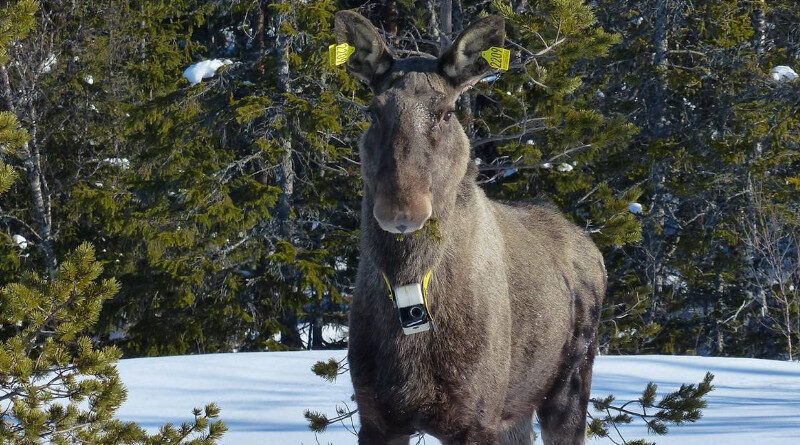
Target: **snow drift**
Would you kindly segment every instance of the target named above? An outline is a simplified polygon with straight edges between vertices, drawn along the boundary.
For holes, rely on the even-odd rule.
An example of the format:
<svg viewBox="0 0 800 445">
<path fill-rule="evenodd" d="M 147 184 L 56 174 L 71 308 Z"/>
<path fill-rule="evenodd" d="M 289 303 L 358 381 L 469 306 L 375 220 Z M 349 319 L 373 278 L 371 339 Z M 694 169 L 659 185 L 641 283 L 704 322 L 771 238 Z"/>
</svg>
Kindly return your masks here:
<svg viewBox="0 0 800 445">
<path fill-rule="evenodd" d="M 311 351 L 303 352 L 242 353 L 121 360 L 119 366 L 120 374 L 129 391 L 128 399 L 118 412 L 118 417 L 154 429 L 166 422 L 187 420 L 192 407 L 215 401 L 222 409 L 221 417 L 230 429 L 221 443 L 228 444 L 318 444 L 356 444 L 356 438 L 344 425 L 332 425 L 317 438 L 308 428 L 302 412 L 307 409 L 335 415 L 335 405 L 354 407 L 349 377 L 343 374 L 335 383 L 329 383 L 314 375 L 310 369 L 316 361 L 344 357 L 345 351 Z M 752 359 L 669 356 L 599 356 L 594 368 L 593 397 L 616 394 L 619 400 L 636 399 L 649 380 L 659 384 L 659 394 L 677 389 L 681 383 L 699 383 L 707 370 L 715 374 L 714 389 L 707 398 L 709 405 L 699 423 L 671 427 L 668 436 L 649 436 L 642 426 L 625 426 L 621 428 L 626 439 L 646 438 L 659 444 L 703 445 L 723 443 L 727 445 L 796 444 L 800 431 L 800 363 Z M 436 445 L 436 439 L 426 436 L 423 443 Z M 589 444 L 612 443 L 604 440 L 589 440 Z"/>
</svg>

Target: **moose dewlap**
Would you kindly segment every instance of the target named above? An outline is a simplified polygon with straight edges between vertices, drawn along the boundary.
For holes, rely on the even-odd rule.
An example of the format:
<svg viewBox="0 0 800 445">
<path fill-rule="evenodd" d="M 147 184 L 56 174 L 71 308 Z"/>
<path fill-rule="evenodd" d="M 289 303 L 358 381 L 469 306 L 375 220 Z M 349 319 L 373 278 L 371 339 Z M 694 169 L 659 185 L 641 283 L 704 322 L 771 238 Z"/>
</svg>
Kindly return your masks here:
<svg viewBox="0 0 800 445">
<path fill-rule="evenodd" d="M 360 444 L 409 444 L 409 435 L 421 430 L 448 444 L 530 444 L 534 412 L 539 416 L 544 444 L 583 444 L 599 313 L 606 286 L 603 258 L 589 237 L 554 209 L 544 205 L 509 206 L 489 200 L 476 183 L 477 170 L 470 158 L 469 141 L 452 111 L 459 95 L 488 73 L 509 63 L 501 51 L 505 36 L 503 19 L 489 16 L 470 25 L 441 57 L 394 58 L 373 25 L 357 13 L 342 10 L 335 17 L 336 37 L 349 72 L 366 82 L 372 90 L 371 124 L 360 142 L 364 194 L 361 221 L 361 255 L 350 319 L 349 364 L 361 421 Z M 405 322 L 428 315 L 433 329 L 404 332 Z"/>
</svg>

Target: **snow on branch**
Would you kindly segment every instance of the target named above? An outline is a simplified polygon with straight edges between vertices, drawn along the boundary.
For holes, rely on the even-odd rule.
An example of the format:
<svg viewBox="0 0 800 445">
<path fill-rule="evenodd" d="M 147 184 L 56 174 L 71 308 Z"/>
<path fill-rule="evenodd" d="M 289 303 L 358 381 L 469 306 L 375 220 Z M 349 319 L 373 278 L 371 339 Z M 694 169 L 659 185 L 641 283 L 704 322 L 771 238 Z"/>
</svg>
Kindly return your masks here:
<svg viewBox="0 0 800 445">
<path fill-rule="evenodd" d="M 218 69 L 223 66 L 230 65 L 233 63 L 230 59 L 211 59 L 209 60 L 204 60 L 191 65 L 184 70 L 183 75 L 190 83 L 193 86 L 199 83 L 204 79 L 213 77 Z"/>
</svg>

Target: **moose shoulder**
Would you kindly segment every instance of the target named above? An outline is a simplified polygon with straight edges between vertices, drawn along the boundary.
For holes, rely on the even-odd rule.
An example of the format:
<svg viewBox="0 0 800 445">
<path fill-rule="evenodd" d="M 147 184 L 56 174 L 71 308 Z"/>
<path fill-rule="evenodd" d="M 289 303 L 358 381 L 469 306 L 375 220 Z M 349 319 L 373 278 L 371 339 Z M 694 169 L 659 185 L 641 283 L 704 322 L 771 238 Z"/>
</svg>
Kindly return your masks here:
<svg viewBox="0 0 800 445">
<path fill-rule="evenodd" d="M 502 47 L 505 35 L 503 19 L 487 17 L 469 26 L 442 57 L 395 59 L 372 24 L 355 12 L 341 11 L 335 17 L 336 40 L 356 48 L 346 63 L 349 71 L 370 85 L 374 95 L 370 108 L 372 123 L 360 143 L 364 191 L 361 225 L 361 255 L 350 321 L 349 364 L 361 421 L 359 444 L 407 444 L 414 431 L 425 431 L 445 443 L 494 444 L 531 444 L 533 414 L 537 412 L 545 444 L 583 444 L 600 305 L 605 292 L 605 272 L 601 254 L 586 234 L 549 206 L 509 206 L 489 200 L 475 182 L 476 168 L 471 160 L 468 139 L 452 111 L 458 97 L 491 69 L 480 53 L 493 46 Z M 404 291 L 422 295 L 417 314 L 428 315 L 433 329 L 405 336 L 399 315 Z"/>
</svg>

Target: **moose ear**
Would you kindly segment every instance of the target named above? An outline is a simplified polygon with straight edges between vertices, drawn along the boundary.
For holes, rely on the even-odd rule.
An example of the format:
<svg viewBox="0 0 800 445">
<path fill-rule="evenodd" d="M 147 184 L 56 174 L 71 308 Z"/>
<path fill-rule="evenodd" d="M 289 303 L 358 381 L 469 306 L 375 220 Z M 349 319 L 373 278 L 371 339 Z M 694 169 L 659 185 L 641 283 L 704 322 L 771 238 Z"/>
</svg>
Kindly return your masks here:
<svg viewBox="0 0 800 445">
<path fill-rule="evenodd" d="M 488 16 L 472 24 L 464 30 L 445 54 L 440 57 L 439 64 L 439 72 L 450 81 L 453 86 L 465 89 L 471 86 L 492 69 L 489 64 L 482 56 L 481 52 L 493 47 L 502 47 L 505 37 L 505 26 L 503 18 L 496 16 Z"/>
<path fill-rule="evenodd" d="M 350 72 L 369 84 L 373 88 L 381 76 L 390 70 L 394 62 L 393 58 L 375 27 L 364 17 L 356 12 L 343 10 L 335 13 L 334 24 L 337 43 L 347 43 L 355 47 L 354 53 L 348 58 L 347 67 Z"/>
</svg>

